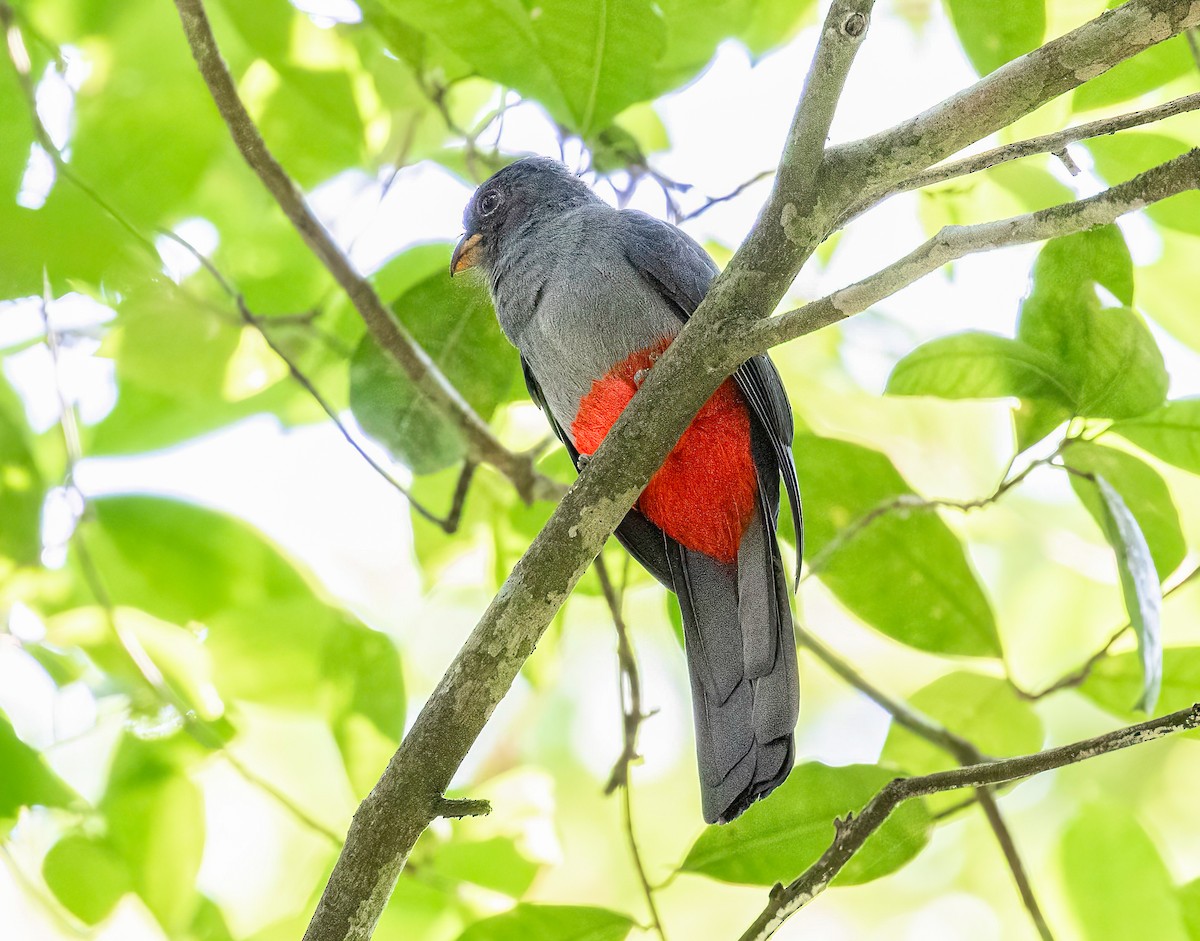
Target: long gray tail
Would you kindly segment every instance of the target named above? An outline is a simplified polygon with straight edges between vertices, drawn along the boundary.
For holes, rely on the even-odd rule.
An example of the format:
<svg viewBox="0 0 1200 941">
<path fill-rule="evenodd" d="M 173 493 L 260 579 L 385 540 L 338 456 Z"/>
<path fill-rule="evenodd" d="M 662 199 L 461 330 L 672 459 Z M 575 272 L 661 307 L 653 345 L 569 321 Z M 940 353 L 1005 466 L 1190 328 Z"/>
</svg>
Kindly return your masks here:
<svg viewBox="0 0 1200 941">
<path fill-rule="evenodd" d="M 682 615 L 692 694 L 703 813 L 706 822 L 728 822 L 742 813 L 751 803 L 768 794 L 785 779 L 793 764 L 793 734 L 799 711 L 799 685 L 793 629 L 784 573 L 774 532 L 759 509 L 744 534 L 736 562 L 728 565 L 667 540 L 667 556 Z"/>
</svg>

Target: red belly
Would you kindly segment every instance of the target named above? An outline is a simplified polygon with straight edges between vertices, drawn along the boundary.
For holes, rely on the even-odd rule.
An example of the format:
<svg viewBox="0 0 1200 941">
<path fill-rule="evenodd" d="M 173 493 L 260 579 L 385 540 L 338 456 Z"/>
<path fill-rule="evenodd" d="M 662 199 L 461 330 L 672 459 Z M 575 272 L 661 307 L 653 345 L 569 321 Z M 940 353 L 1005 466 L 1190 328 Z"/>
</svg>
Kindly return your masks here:
<svg viewBox="0 0 1200 941">
<path fill-rule="evenodd" d="M 636 504 L 641 513 L 680 544 L 727 563 L 735 560 L 740 540 L 755 510 L 757 493 L 757 476 L 751 453 L 749 415 L 740 392 L 731 379 L 725 381 L 697 414 L 660 469 L 653 476 Z M 577 450 L 584 455 L 592 455 L 638 387 L 636 373 L 648 369 L 673 338 L 668 337 L 651 347 L 631 355 L 596 382 L 582 399 L 571 430 Z"/>
</svg>

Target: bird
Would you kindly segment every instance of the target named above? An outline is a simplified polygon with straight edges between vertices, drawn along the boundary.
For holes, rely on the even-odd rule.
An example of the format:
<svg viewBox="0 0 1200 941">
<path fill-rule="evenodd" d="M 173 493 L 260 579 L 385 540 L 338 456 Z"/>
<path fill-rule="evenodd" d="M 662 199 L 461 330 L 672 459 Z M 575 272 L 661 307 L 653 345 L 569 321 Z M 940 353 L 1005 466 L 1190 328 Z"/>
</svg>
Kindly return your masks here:
<svg viewBox="0 0 1200 941">
<path fill-rule="evenodd" d="M 722 384 L 700 410 L 614 534 L 627 551 L 679 599 L 691 692 L 702 811 L 706 823 L 728 823 L 784 782 L 794 762 L 794 733 L 799 711 L 799 682 L 788 588 L 776 532 L 782 479 L 790 502 L 799 546 L 801 527 L 800 495 L 792 449 L 794 419 L 782 381 L 768 355 L 753 356 Z M 702 301 L 719 269 L 702 247 L 679 228 L 640 211 L 612 208 L 562 162 L 534 155 L 506 165 L 478 187 L 463 212 L 464 233 L 451 257 L 451 276 L 471 268 L 484 272 L 500 327 L 519 353 L 526 386 L 579 470 L 586 463 L 657 360 Z"/>
</svg>

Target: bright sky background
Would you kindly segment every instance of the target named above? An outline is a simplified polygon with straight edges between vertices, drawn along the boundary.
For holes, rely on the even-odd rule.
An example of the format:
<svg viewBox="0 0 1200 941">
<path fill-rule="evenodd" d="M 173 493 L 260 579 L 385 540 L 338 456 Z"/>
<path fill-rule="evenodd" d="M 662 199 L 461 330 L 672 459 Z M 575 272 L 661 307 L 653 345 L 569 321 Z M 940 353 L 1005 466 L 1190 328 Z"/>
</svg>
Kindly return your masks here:
<svg viewBox="0 0 1200 941">
<path fill-rule="evenodd" d="M 179 448 L 146 457 L 88 459 L 78 468 L 77 483 L 89 495 L 134 491 L 174 495 L 228 511 L 258 527 L 314 572 L 328 591 L 379 627 L 395 627 L 421 604 L 418 577 L 411 563 L 408 512 L 403 500 L 373 473 L 329 425 L 284 431 L 271 417 L 259 417 Z M 723 194 L 776 161 L 818 32 L 807 28 L 790 45 L 754 64 L 741 46 L 728 42 L 700 80 L 655 104 L 673 146 L 653 162 L 665 176 L 695 185 L 682 202 L 689 209 L 707 195 Z M 967 327 L 1011 333 L 1036 245 L 963 259 L 953 275 L 934 274 L 888 301 L 866 331 L 852 321 L 846 328 L 848 367 L 868 389 L 879 392 L 895 359 L 927 337 Z M 859 138 L 915 113 L 970 83 L 975 77 L 939 12 L 919 37 L 887 7 L 876 16 L 847 86 L 831 135 L 834 142 Z M 381 204 L 380 182 L 354 172 L 330 181 L 312 194 L 312 205 L 365 274 L 411 244 L 457 238 L 471 189 L 434 164 L 403 169 Z M 900 257 L 925 239 L 915 215 L 915 194 L 896 197 L 852 226 L 826 269 L 811 264 L 793 289 L 796 297 L 819 296 Z M 56 690 L 44 677 L 0 645 L 0 703 L 31 742 L 44 742 L 71 725 L 86 727 L 93 715 L 86 697 Z M 800 754 L 835 764 L 875 760 L 887 721 L 881 712 L 853 693 L 841 691 L 815 724 L 800 723 Z M 100 419 L 115 402 L 111 367 L 87 342 L 64 351 L 61 383 L 88 423 Z M 962 924 L 973 924 L 972 939 L 1000 938 L 991 909 L 968 896 L 948 896 L 894 937 L 926 941 L 959 936 Z M 48 351 L 39 344 L 7 360 L 6 375 L 24 395 L 36 429 L 56 422 L 58 407 Z M 764 182 L 684 226 L 696 239 L 736 244 L 752 223 L 769 185 Z M 643 776 L 669 764 L 689 737 L 687 704 L 675 703 L 645 728 Z M 559 154 L 553 127 L 537 105 L 526 104 L 508 113 L 502 130 L 505 150 Z M 214 822 L 210 866 L 260 867 L 262 859 L 246 856 L 247 840 L 223 839 L 217 831 L 254 830 L 263 810 L 249 805 L 241 817 Z M 437 675 L 471 624 L 449 625 L 404 649 L 426 675 Z M 617 749 L 614 698 L 591 705 L 583 732 L 602 766 Z M 43 335 L 37 303 L 0 304 L 0 346 Z M 1173 379 L 1172 396 L 1200 392 L 1197 356 L 1156 330 Z M 71 297 L 54 302 L 49 313 L 59 329 L 103 321 L 112 314 L 85 298 Z M 44 118 L 61 141 L 66 139 L 70 101 L 69 84 L 52 79 L 39 99 Z M 1159 252 L 1154 232 L 1135 218 L 1122 223 L 1137 261 L 1145 264 Z M 829 907 L 804 923 L 810 935 L 835 940 L 846 935 Z M 306 0 L 297 7 L 349 20 L 357 13 L 350 0 Z M 661 216 L 665 208 L 656 185 L 644 183 L 631 204 Z M 211 250 L 215 230 L 200 219 L 180 228 L 203 250 Z M 1075 181 L 1062 171 L 1061 180 L 1084 194 L 1098 188 L 1081 149 L 1073 153 L 1086 172 Z M 61 506 L 48 512 L 48 531 L 64 541 L 72 518 Z M 16 910 L 18 891 L 0 870 L 0 911 Z M 145 926 L 118 921 L 106 937 L 137 941 Z M 36 166 L 28 179 L 32 199 L 50 180 Z M 181 274 L 190 264 L 166 245 L 163 258 Z M 649 687 L 668 688 L 651 659 Z M 501 717 L 520 706 L 519 690 L 502 706 Z M 531 407 L 521 420 L 538 430 L 540 418 Z M 390 584 L 387 609 L 380 609 L 380 584 Z M 841 732 L 850 724 L 859 731 L 852 739 Z M 217 779 L 214 789 L 235 786 Z"/>
</svg>

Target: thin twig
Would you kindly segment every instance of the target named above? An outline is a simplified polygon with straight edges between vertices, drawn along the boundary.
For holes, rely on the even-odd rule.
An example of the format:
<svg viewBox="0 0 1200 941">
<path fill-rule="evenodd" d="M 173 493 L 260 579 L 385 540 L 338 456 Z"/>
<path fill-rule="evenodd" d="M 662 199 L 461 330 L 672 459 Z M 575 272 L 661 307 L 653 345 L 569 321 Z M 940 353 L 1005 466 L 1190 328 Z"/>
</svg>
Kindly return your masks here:
<svg viewBox="0 0 1200 941">
<path fill-rule="evenodd" d="M 652 927 L 662 941 L 668 941 L 656 903 L 654 888 L 649 880 L 638 842 L 633 819 L 631 796 L 630 765 L 640 759 L 637 752 L 637 738 L 641 723 L 648 717 L 642 712 L 640 675 L 622 609 L 621 598 L 625 585 L 618 591 L 612 583 L 604 558 L 601 554 L 595 559 L 594 566 L 616 630 L 622 705 L 623 748 L 605 788 L 606 796 L 619 788 L 622 792 L 622 811 L 624 826 L 631 856 L 651 918 Z"/>
<path fill-rule="evenodd" d="M 1007 680 L 1017 696 L 1030 701 L 1037 701 L 1062 690 L 1080 686 L 1088 679 L 1096 666 L 1108 656 L 1115 645 L 1133 626 L 1128 622 L 1111 634 L 1106 643 L 1089 657 L 1083 664 L 1036 692 L 1027 691 L 1017 684 L 1010 676 Z M 1184 587 L 1200 577 L 1200 563 L 1180 578 L 1175 580 L 1168 588 L 1164 589 L 1162 597 L 1165 600 Z"/>
<path fill-rule="evenodd" d="M 955 733 L 877 687 L 805 628 L 797 624 L 795 629 L 798 642 L 812 652 L 827 668 L 889 713 L 898 724 L 944 751 L 964 766 L 981 763 L 987 758 L 973 742 Z M 1022 899 L 1043 941 L 1053 941 L 1020 856 L 990 787 L 976 789 L 975 799 L 981 806 L 1009 867 Z"/>
<path fill-rule="evenodd" d="M 775 167 L 759 172 L 727 193 L 716 197 L 709 197 L 702 205 L 674 221 L 678 224 L 692 220 L 707 212 L 715 206 L 735 199 L 752 186 L 776 174 Z"/>
<path fill-rule="evenodd" d="M 955 509 L 965 512 L 990 506 L 1023 481 L 1035 468 L 1050 464 L 1060 451 L 1056 450 L 1052 455 L 1031 462 L 1018 474 L 1012 477 L 1005 477 L 992 493 L 984 497 L 963 501 L 946 498 L 925 498 L 915 494 L 899 494 L 870 509 L 838 532 L 810 561 L 802 578 L 802 582 L 824 570 L 836 554 L 871 525 L 883 517 L 895 512 L 918 512 L 934 510 L 940 508 Z"/>
<path fill-rule="evenodd" d="M 334 408 L 266 327 L 276 319 L 262 317 L 253 313 L 248 307 L 244 297 L 206 256 L 176 233 L 164 230 L 162 234 L 188 251 L 234 303 L 243 322 L 257 331 L 272 351 L 287 367 L 292 378 L 310 395 L 348 443 L 378 475 L 403 496 L 418 514 L 449 534 L 455 533 L 460 521 L 467 490 L 472 479 L 476 465 L 470 461 L 464 463 L 452 500 L 450 511 L 443 518 L 419 502 L 409 489 L 398 481 L 366 451 L 342 421 Z"/>
<path fill-rule="evenodd" d="M 1115 117 L 1093 121 L 1050 134 L 993 148 L 972 156 L 933 167 L 897 184 L 891 192 L 902 192 L 934 185 L 951 179 L 975 173 L 1014 160 L 1035 155 L 1064 153 L 1067 145 L 1078 141 L 1109 135 L 1131 128 L 1167 119 L 1176 115 L 1200 109 L 1200 91 L 1157 106 Z"/>
<path fill-rule="evenodd" d="M 911 799 L 963 788 L 976 788 L 1013 782 L 1126 748 L 1154 741 L 1166 736 L 1200 727 L 1200 703 L 1180 711 L 1047 751 L 914 777 L 894 779 L 877 792 L 860 813 L 841 822 L 829 847 L 817 861 L 788 885 L 773 891 L 765 909 L 741 937 L 741 941 L 762 941 L 774 933 L 785 920 L 819 895 L 897 807 Z"/>
</svg>

